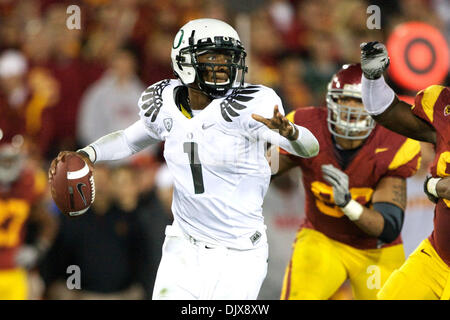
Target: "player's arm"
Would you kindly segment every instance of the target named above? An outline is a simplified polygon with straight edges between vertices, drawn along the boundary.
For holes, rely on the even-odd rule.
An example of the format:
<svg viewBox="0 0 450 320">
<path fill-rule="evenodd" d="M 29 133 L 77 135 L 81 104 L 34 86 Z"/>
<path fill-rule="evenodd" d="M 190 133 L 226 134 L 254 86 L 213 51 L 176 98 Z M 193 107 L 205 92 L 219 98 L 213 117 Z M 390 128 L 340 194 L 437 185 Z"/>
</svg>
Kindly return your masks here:
<svg viewBox="0 0 450 320">
<path fill-rule="evenodd" d="M 436 192 L 439 198 L 450 200 L 450 177 L 445 177 L 447 178 L 442 178 L 437 182 L 436 187 Z"/>
<path fill-rule="evenodd" d="M 118 160 L 126 158 L 144 149 L 150 145 L 161 141 L 156 136 L 152 134 L 141 120 L 139 120 L 127 128 L 105 135 L 86 147 L 77 151 L 83 158 L 92 170 L 95 162 L 101 161 Z M 49 178 L 50 180 L 55 173 L 57 164 L 64 156 L 74 152 L 70 151 L 64 151 L 59 153 L 57 157 L 52 162 L 49 171 Z"/>
<path fill-rule="evenodd" d="M 370 236 L 378 238 L 384 242 L 389 243 L 395 240 L 401 232 L 406 204 L 406 182 L 404 178 L 394 177 L 386 177 L 381 179 L 377 186 L 372 198 L 373 208 L 371 209 L 360 204 L 351 198 L 348 186 L 348 176 L 343 172 L 331 165 L 324 165 L 322 168 L 325 180 L 332 185 L 334 200 L 348 218 L 362 230 Z"/>
<path fill-rule="evenodd" d="M 41 201 L 33 206 L 30 213 L 30 221 L 36 223 L 39 230 L 37 236 L 36 243 L 42 248 L 48 249 L 48 248 L 53 242 L 56 236 L 58 228 L 57 222 L 55 218 L 47 209 L 47 204 L 45 201 Z"/>
<path fill-rule="evenodd" d="M 31 244 L 22 246 L 19 250 L 15 258 L 17 264 L 25 268 L 33 268 L 46 253 L 55 239 L 58 229 L 58 225 L 55 217 L 50 214 L 44 201 L 40 201 L 31 207 L 30 212 L 29 221 L 35 224 L 38 231 L 35 241 Z"/>
<path fill-rule="evenodd" d="M 359 220 L 354 221 L 357 226 L 367 233 L 378 238 L 384 242 L 387 243 L 394 241 L 399 235 L 403 226 L 404 216 L 404 211 L 406 208 L 406 181 L 404 178 L 396 177 L 385 177 L 380 180 L 372 197 L 373 209 L 367 209 L 372 215 L 361 216 Z M 372 219 L 376 220 L 378 223 L 371 229 Z"/>
<path fill-rule="evenodd" d="M 319 151 L 319 143 L 315 137 L 307 128 L 291 123 L 286 117 L 282 115 L 278 108 L 277 104 L 274 109 L 272 118 L 266 118 L 257 114 L 252 114 L 252 118 L 257 121 L 264 124 L 264 126 L 260 126 L 257 130 L 254 130 L 253 134 L 258 137 L 279 146 L 291 154 L 305 158 L 315 157 Z M 277 130 L 278 134 L 275 132 L 272 130 Z"/>
<path fill-rule="evenodd" d="M 99 161 L 103 161 L 118 160 L 126 158 L 144 149 L 150 145 L 160 141 L 161 140 L 151 134 L 142 121 L 138 120 L 126 129 L 117 131 L 106 135 L 100 138 L 88 146 L 78 151 L 86 153 L 92 163 Z"/>
<path fill-rule="evenodd" d="M 417 140 L 436 144 L 436 130 L 423 120 L 415 115 L 411 110 L 411 106 L 405 102 L 400 100 L 396 96 L 393 101 L 385 111 L 378 115 L 371 116 L 379 123 L 385 127 L 404 136 Z"/>
<path fill-rule="evenodd" d="M 362 101 L 367 112 L 379 123 L 385 127 L 395 132 L 413 139 L 432 143 L 436 143 L 436 133 L 433 127 L 418 117 L 413 113 L 410 105 L 398 99 L 394 91 L 388 86 L 383 77 L 383 73 L 389 65 L 389 59 L 387 51 L 383 44 L 377 42 L 361 43 L 361 67 L 363 71 L 362 82 Z"/>
<path fill-rule="evenodd" d="M 280 153 L 277 146 L 271 146 L 266 154 L 266 158 L 272 170 L 272 178 L 279 176 L 290 170 L 298 165 L 290 156 L 286 154 Z"/>
</svg>

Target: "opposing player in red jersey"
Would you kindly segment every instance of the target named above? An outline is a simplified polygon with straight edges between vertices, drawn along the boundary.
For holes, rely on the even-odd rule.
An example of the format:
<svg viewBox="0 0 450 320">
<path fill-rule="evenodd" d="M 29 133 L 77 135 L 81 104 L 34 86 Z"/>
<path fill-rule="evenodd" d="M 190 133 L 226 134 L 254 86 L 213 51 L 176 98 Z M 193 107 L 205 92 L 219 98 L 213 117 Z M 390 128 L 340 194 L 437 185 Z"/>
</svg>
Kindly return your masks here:
<svg viewBox="0 0 450 320">
<path fill-rule="evenodd" d="M 40 170 L 32 169 L 27 166 L 23 145 L 24 141 L 22 135 L 13 135 L 0 129 L 0 300 L 24 300 L 28 298 L 28 288 L 27 271 L 35 266 L 53 240 L 56 233 L 56 222 L 46 209 L 43 200 L 47 182 L 46 174 Z M 38 228 L 35 242 L 31 244 L 24 244 L 27 222 L 34 222 Z"/>
<path fill-rule="evenodd" d="M 378 42 L 370 42 L 361 44 L 361 62 L 364 73 L 362 80 L 362 97 L 366 109 L 378 123 L 391 130 L 408 137 L 434 144 L 436 155 L 430 170 L 431 176 L 427 177 L 424 184 L 424 191 L 432 201 L 436 203 L 434 221 L 434 229 L 431 235 L 421 243 L 399 270 L 394 272 L 380 292 L 378 298 L 383 299 L 439 299 L 448 300 L 450 296 L 450 88 L 438 85 L 433 85 L 417 93 L 413 107 L 398 99 L 395 93 L 386 83 L 382 75 L 389 64 L 389 57 L 385 46 Z"/>
<path fill-rule="evenodd" d="M 301 167 L 306 196 L 305 212 L 306 217 L 297 234 L 291 259 L 285 274 L 281 299 L 329 299 L 345 281 L 349 278 L 355 299 L 376 299 L 376 294 L 389 275 L 404 262 L 405 258 L 400 232 L 402 227 L 406 202 L 406 178 L 414 174 L 418 168 L 420 157 L 420 143 L 379 127 L 364 110 L 361 100 L 361 68 L 359 64 L 345 66 L 332 77 L 327 94 L 327 108 L 310 107 L 298 109 L 287 116 L 290 121 L 307 127 L 317 138 L 321 147 L 318 156 L 305 160 L 280 151 L 279 174 L 295 166 Z"/>
</svg>

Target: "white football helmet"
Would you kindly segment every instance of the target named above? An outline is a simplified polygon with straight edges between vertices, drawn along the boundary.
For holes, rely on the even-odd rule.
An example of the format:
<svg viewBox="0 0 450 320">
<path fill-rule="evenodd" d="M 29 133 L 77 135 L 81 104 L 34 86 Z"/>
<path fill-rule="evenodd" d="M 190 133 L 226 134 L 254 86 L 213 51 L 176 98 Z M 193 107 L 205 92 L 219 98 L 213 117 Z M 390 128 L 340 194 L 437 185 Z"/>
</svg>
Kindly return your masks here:
<svg viewBox="0 0 450 320">
<path fill-rule="evenodd" d="M 188 85 L 196 82 L 201 90 L 206 94 L 214 98 L 224 96 L 231 89 L 236 89 L 241 87 L 244 83 L 244 76 L 247 71 L 247 67 L 245 63 L 246 52 L 237 33 L 231 26 L 224 22 L 216 19 L 197 19 L 189 22 L 182 27 L 176 35 L 173 44 L 171 54 L 172 65 L 174 72 L 184 85 Z M 225 64 L 205 63 L 198 63 L 197 56 L 211 51 L 225 52 L 231 56 L 231 62 Z M 218 82 L 214 71 L 216 66 L 225 66 L 229 69 L 228 81 L 224 82 Z M 203 77 L 202 73 L 206 71 L 207 67 L 209 71 L 213 71 L 213 81 L 206 81 Z"/>
</svg>

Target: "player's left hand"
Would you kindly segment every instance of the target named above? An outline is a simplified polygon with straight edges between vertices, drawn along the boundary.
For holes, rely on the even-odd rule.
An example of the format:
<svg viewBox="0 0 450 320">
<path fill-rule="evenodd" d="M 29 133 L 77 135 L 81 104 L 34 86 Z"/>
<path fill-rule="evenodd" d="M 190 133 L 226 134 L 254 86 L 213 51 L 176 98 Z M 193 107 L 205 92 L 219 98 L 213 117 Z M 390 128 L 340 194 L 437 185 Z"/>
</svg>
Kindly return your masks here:
<svg viewBox="0 0 450 320">
<path fill-rule="evenodd" d="M 365 77 L 368 79 L 375 79 L 379 78 L 388 67 L 390 63 L 390 59 L 385 45 L 381 43 L 376 41 L 365 43 L 360 44 L 361 53 L 361 67 Z"/>
<path fill-rule="evenodd" d="M 256 114 L 252 114 L 253 119 L 264 124 L 269 128 L 278 130 L 279 134 L 286 138 L 290 140 L 297 140 L 298 136 L 298 129 L 284 116 L 280 113 L 278 109 L 278 104 L 274 108 L 273 118 L 268 119 Z"/>
<path fill-rule="evenodd" d="M 15 263 L 19 266 L 26 269 L 30 269 L 34 267 L 37 263 L 42 255 L 42 253 L 38 247 L 33 245 L 23 245 L 18 251 L 15 257 Z"/>
<path fill-rule="evenodd" d="M 51 181 L 56 174 L 56 169 L 58 165 L 58 163 L 62 161 L 65 156 L 70 155 L 74 155 L 81 156 L 83 159 L 88 165 L 90 170 L 92 171 L 94 170 L 94 166 L 92 162 L 90 161 L 89 157 L 85 155 L 85 153 L 76 152 L 72 151 L 61 151 L 56 158 L 53 159 L 50 165 L 48 172 L 48 180 Z"/>
<path fill-rule="evenodd" d="M 323 178 L 333 187 L 333 191 L 334 201 L 337 206 L 341 207 L 345 207 L 351 199 L 351 195 L 349 191 L 349 179 L 347 174 L 336 168 L 330 164 L 322 165 Z"/>
</svg>

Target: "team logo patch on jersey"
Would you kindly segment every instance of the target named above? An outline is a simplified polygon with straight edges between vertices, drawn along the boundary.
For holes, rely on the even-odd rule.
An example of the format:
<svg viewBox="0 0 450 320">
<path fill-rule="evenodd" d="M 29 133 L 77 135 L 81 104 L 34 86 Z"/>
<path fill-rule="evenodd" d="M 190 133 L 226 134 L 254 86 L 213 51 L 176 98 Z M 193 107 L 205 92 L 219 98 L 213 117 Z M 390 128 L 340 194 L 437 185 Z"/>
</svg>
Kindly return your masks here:
<svg viewBox="0 0 450 320">
<path fill-rule="evenodd" d="M 259 86 L 252 85 L 242 89 L 236 91 L 225 99 L 220 105 L 221 109 L 221 113 L 224 120 L 228 122 L 232 122 L 232 119 L 229 117 L 236 117 L 240 114 L 235 110 L 242 110 L 246 108 L 246 107 L 243 103 L 247 102 L 255 98 L 248 95 L 255 93 L 259 90 Z"/>
<path fill-rule="evenodd" d="M 163 80 L 151 86 L 144 91 L 141 98 L 143 103 L 141 107 L 144 111 L 146 111 L 144 115 L 147 117 L 151 117 L 151 122 L 154 122 L 163 104 L 162 95 L 162 91 L 170 84 L 170 80 Z"/>
<path fill-rule="evenodd" d="M 250 238 L 251 241 L 254 246 L 260 239 L 262 235 L 259 231 L 256 231 Z"/>
<path fill-rule="evenodd" d="M 444 115 L 446 116 L 450 115 L 450 105 L 447 105 L 444 109 Z"/>
<path fill-rule="evenodd" d="M 168 132 L 170 132 L 172 128 L 173 124 L 173 122 L 172 118 L 165 118 L 163 122 L 165 127 Z"/>
</svg>

